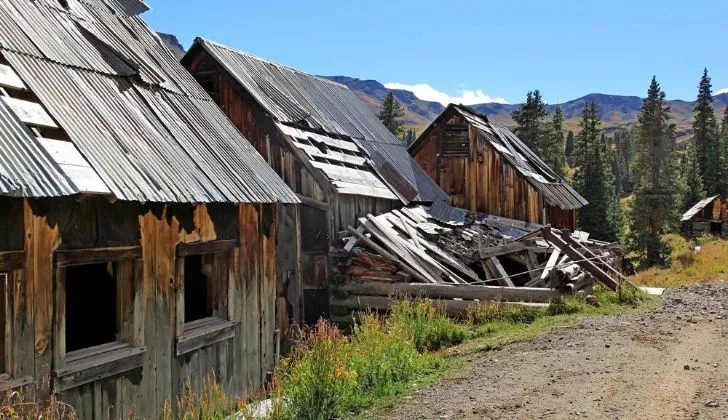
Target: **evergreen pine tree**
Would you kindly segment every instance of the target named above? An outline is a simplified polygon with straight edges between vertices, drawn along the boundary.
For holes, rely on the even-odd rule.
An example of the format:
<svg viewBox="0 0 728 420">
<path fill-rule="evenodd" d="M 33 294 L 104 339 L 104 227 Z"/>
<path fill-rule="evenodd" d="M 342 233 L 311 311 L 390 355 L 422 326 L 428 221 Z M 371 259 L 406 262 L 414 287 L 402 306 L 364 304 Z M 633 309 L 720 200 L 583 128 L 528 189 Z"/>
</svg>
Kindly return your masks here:
<svg viewBox="0 0 728 420">
<path fill-rule="evenodd" d="M 720 174 L 721 170 L 719 138 L 718 126 L 712 106 L 713 101 L 711 80 L 705 68 L 699 84 L 699 88 L 696 105 L 694 109 L 693 140 L 695 147 L 695 157 L 701 180 L 706 192 L 710 195 L 718 192 L 720 188 Z"/>
<path fill-rule="evenodd" d="M 543 142 L 544 132 L 543 121 L 547 114 L 546 105 L 542 100 L 540 92 L 537 88 L 536 90 L 527 92 L 526 102 L 520 107 L 513 112 L 512 116 L 517 125 L 514 133 L 530 148 L 540 157 L 544 157 Z"/>
<path fill-rule="evenodd" d="M 706 197 L 699 171 L 697 160 L 695 143 L 692 143 L 687 149 L 681 165 L 683 193 L 681 211 L 683 212 L 688 210 L 699 201 Z"/>
<path fill-rule="evenodd" d="M 541 157 L 558 175 L 563 177 L 565 174 L 565 153 L 564 155 L 565 145 L 563 127 L 563 112 L 560 106 L 557 105 L 547 133 L 544 133 L 543 140 Z"/>
<path fill-rule="evenodd" d="M 670 110 L 665 101 L 665 94 L 654 76 L 638 117 L 636 153 L 633 169 L 635 188 L 635 196 L 630 227 L 633 250 L 643 256 L 645 265 L 650 266 L 664 263 L 665 256 L 663 252 L 660 235 L 676 228 L 679 220 L 679 187 L 676 170 L 675 135 L 675 127 L 670 122 Z"/>
<path fill-rule="evenodd" d="M 410 128 L 405 130 L 402 136 L 402 140 L 405 144 L 406 147 L 408 147 L 416 140 L 416 136 L 414 128 Z"/>
<path fill-rule="evenodd" d="M 403 129 L 404 124 L 401 119 L 404 115 L 404 111 L 402 106 L 394 97 L 392 92 L 389 92 L 385 97 L 380 109 L 378 117 L 382 123 L 390 132 L 396 136 L 400 135 Z"/>
<path fill-rule="evenodd" d="M 590 203 L 579 210 L 578 217 L 579 228 L 587 231 L 596 238 L 601 240 L 614 241 L 618 239 L 621 229 L 622 218 L 615 186 L 616 182 L 610 161 L 610 153 L 608 143 L 600 134 L 600 121 L 595 103 L 591 102 L 585 106 L 580 124 L 580 131 L 575 140 L 573 160 L 576 168 L 574 178 L 575 189 Z"/>
<path fill-rule="evenodd" d="M 720 139 L 719 146 L 720 162 L 719 169 L 720 167 L 719 176 L 719 192 L 722 196 L 724 200 L 728 198 L 728 105 L 724 110 L 720 127 Z"/>
<path fill-rule="evenodd" d="M 566 137 L 565 146 L 565 155 L 567 159 L 571 159 L 574 149 L 574 136 L 573 131 L 569 130 Z"/>
</svg>

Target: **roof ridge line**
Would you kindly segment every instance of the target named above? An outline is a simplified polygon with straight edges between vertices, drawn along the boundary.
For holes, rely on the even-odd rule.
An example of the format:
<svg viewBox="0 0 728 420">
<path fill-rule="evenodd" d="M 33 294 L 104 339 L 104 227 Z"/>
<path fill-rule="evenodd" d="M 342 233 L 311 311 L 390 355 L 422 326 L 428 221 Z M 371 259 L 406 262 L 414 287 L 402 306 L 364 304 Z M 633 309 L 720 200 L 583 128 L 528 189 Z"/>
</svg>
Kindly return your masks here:
<svg viewBox="0 0 728 420">
<path fill-rule="evenodd" d="M 213 40 L 198 36 L 195 39 L 194 43 L 208 44 L 225 49 L 231 52 L 244 55 L 250 58 L 295 72 L 306 76 L 315 78 L 330 84 L 348 89 L 349 89 L 346 85 L 326 78 L 322 76 L 306 72 L 284 64 L 279 63 L 250 53 L 234 47 L 229 46 Z"/>
</svg>

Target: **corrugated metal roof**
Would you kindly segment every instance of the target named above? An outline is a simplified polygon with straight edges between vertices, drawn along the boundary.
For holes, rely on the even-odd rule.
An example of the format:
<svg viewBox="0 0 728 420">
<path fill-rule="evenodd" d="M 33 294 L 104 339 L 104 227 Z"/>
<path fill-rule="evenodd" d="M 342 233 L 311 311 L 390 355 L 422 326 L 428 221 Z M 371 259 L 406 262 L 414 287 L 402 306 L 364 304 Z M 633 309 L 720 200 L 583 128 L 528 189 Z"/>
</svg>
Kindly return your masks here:
<svg viewBox="0 0 728 420">
<path fill-rule="evenodd" d="M 713 195 L 715 196 L 705 198 L 697 203 L 681 216 L 681 221 L 687 221 L 691 219 L 700 212 L 707 206 L 713 202 L 721 196 L 719 195 Z"/>
<path fill-rule="evenodd" d="M 70 12 L 50 0 L 0 0 L 0 25 L 11 27 L 11 31 L 0 33 L 0 51 L 65 131 L 81 153 L 116 197 L 124 200 L 171 202 L 298 202 L 297 198 L 225 116 L 204 91 L 163 45 L 159 37 L 134 14 L 135 1 L 94 0 L 94 6 L 74 0 L 68 0 Z M 102 2 L 116 5 L 117 13 L 100 6 Z M 134 75 L 127 74 L 133 68 Z"/>
<path fill-rule="evenodd" d="M 8 195 L 42 197 L 74 194 L 78 192 L 77 187 L 65 177 L 62 171 L 54 161 L 38 143 L 35 137 L 25 124 L 21 122 L 5 103 L 0 100 L 0 194 Z"/>
<path fill-rule="evenodd" d="M 589 203 L 558 175 L 537 155 L 514 134 L 504 126 L 490 121 L 484 116 L 477 113 L 465 106 L 450 104 L 430 127 L 437 123 L 444 115 L 450 115 L 453 111 L 459 114 L 473 127 L 478 130 L 478 141 L 485 142 L 503 156 L 505 160 L 527 179 L 532 186 L 542 194 L 547 204 L 567 210 L 580 208 Z M 419 145 L 423 139 L 428 136 L 429 128 L 410 146 L 411 150 Z"/>
<path fill-rule="evenodd" d="M 269 113 L 278 122 L 308 130 L 326 133 L 335 136 L 348 136 L 364 152 L 371 161 L 374 170 L 403 202 L 447 200 L 447 195 L 439 187 L 409 155 L 403 143 L 389 132 L 360 100 L 346 86 L 267 61 L 211 41 L 198 38 L 195 42 L 213 56 Z"/>
</svg>

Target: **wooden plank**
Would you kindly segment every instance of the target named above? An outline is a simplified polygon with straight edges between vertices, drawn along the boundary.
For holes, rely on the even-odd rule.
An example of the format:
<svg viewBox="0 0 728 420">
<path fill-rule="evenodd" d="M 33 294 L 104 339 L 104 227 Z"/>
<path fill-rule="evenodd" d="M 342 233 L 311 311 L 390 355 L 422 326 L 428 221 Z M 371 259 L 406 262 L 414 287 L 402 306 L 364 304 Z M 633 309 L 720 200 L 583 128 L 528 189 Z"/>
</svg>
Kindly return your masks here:
<svg viewBox="0 0 728 420">
<path fill-rule="evenodd" d="M 347 294 L 360 295 L 388 296 L 405 295 L 415 297 L 422 297 L 444 299 L 465 299 L 538 302 L 549 302 L 559 298 L 562 294 L 559 290 L 544 288 L 517 287 L 471 285 L 460 285 L 413 283 L 385 283 L 378 281 L 359 281 L 355 283 L 348 283 L 334 287 L 338 290 Z"/>
<path fill-rule="evenodd" d="M 188 328 L 185 324 L 185 331 L 183 335 L 177 338 L 177 346 L 176 355 L 180 356 L 202 348 L 210 346 L 221 341 L 235 337 L 235 330 L 236 322 L 227 321 L 223 319 L 216 319 L 214 323 L 194 328 Z"/>
<path fill-rule="evenodd" d="M 10 97 L 2 96 L 0 99 L 13 111 L 20 121 L 28 125 L 39 127 L 54 128 L 59 128 L 54 121 L 41 104 Z"/>
<path fill-rule="evenodd" d="M 0 252 L 0 272 L 9 272 L 14 270 L 23 269 L 25 266 L 25 255 L 24 251 L 8 251 L 6 252 Z"/>
<path fill-rule="evenodd" d="M 546 282 L 554 268 L 556 267 L 560 255 L 560 251 L 556 248 L 552 253 L 548 260 L 544 269 L 540 276 L 539 280 L 542 282 Z"/>
<path fill-rule="evenodd" d="M 586 256 L 591 259 L 596 259 L 604 266 L 616 276 L 621 281 L 627 283 L 634 288 L 637 288 L 630 280 L 625 277 L 618 271 L 613 267 L 602 260 L 602 258 L 598 256 L 588 248 L 573 238 L 568 233 L 564 232 L 558 232 L 563 240 L 577 249 L 581 249 Z"/>
<path fill-rule="evenodd" d="M 66 364 L 72 363 L 85 358 L 91 357 L 108 352 L 125 348 L 129 347 L 129 344 L 123 342 L 117 341 L 74 351 L 66 354 L 65 361 Z"/>
<path fill-rule="evenodd" d="M 378 187 L 369 185 L 363 185 L 359 183 L 355 183 L 338 180 L 335 180 L 331 182 L 336 188 L 336 190 L 339 194 L 348 195 L 369 196 L 377 198 L 381 198 L 391 200 L 399 200 L 397 196 L 387 187 L 383 185 Z"/>
<path fill-rule="evenodd" d="M 184 257 L 188 256 L 209 254 L 225 252 L 233 249 L 237 244 L 237 240 L 217 240 L 217 241 L 186 243 L 177 244 L 177 257 Z"/>
<path fill-rule="evenodd" d="M 560 237 L 552 232 L 550 228 L 546 227 L 543 232 L 546 239 L 562 249 L 572 260 L 586 271 L 593 275 L 599 281 L 612 290 L 617 290 L 620 284 L 603 271 L 584 255 L 580 252 L 572 247 Z"/>
<path fill-rule="evenodd" d="M 364 235 L 359 233 L 353 227 L 349 226 L 346 228 L 354 235 L 380 255 L 389 259 L 394 262 L 406 272 L 416 278 L 420 279 L 425 282 L 436 283 L 430 276 L 421 274 L 419 271 L 411 267 L 407 264 L 401 261 L 396 257 Z"/>
<path fill-rule="evenodd" d="M 351 252 L 351 251 L 356 244 L 358 242 L 359 238 L 356 234 L 349 239 L 343 248 L 346 252 Z M 363 235 L 365 231 L 364 225 L 360 225 L 356 230 L 356 231 L 359 235 Z"/>
<path fill-rule="evenodd" d="M 502 266 L 500 262 L 497 257 L 493 256 L 488 259 L 486 263 L 490 265 L 494 271 L 494 274 L 496 274 L 499 282 L 501 285 L 509 287 L 516 287 L 510 278 L 510 277 Z"/>
<path fill-rule="evenodd" d="M 127 371 L 141 367 L 142 365 L 145 348 L 129 347 L 86 358 L 77 361 L 73 363 L 68 363 L 61 367 L 54 370 L 53 373 L 54 378 L 53 387 L 55 392 L 60 392 L 105 378 L 111 377 Z"/>
<path fill-rule="evenodd" d="M 353 310 L 365 310 L 388 311 L 393 303 L 398 299 L 379 296 L 368 296 L 353 295 L 343 299 L 332 297 L 329 304 L 333 307 L 347 308 Z M 466 315 L 469 307 L 476 305 L 487 305 L 489 302 L 472 300 L 455 300 L 433 299 L 433 304 L 437 307 L 443 308 L 449 316 L 462 317 Z M 548 307 L 549 303 L 527 302 L 504 302 L 500 301 L 495 304 L 506 306 L 523 306 L 537 308 L 543 308 Z"/>
<path fill-rule="evenodd" d="M 79 265 L 95 264 L 116 261 L 136 260 L 142 258 L 142 250 L 141 246 L 131 246 L 127 247 L 101 248 L 66 250 L 59 250 L 55 252 L 56 267 L 65 267 Z"/>
<path fill-rule="evenodd" d="M 321 158 L 364 167 L 366 163 L 366 159 L 365 158 L 332 150 L 328 150 L 324 153 L 315 146 L 313 146 L 297 142 L 296 141 L 295 146 L 304 151 L 312 158 Z"/>
<path fill-rule="evenodd" d="M 501 245 L 482 248 L 473 253 L 472 259 L 476 260 L 481 259 L 487 259 L 495 256 L 499 256 L 512 253 L 523 251 L 526 247 L 525 243 L 517 242 Z"/>
<path fill-rule="evenodd" d="M 17 90 L 28 90 L 27 86 L 24 83 L 15 71 L 8 65 L 0 64 L 0 86 Z"/>
<path fill-rule="evenodd" d="M 297 196 L 302 203 L 307 206 L 317 208 L 321 210 L 328 211 L 328 203 L 308 197 L 298 193 Z"/>
</svg>

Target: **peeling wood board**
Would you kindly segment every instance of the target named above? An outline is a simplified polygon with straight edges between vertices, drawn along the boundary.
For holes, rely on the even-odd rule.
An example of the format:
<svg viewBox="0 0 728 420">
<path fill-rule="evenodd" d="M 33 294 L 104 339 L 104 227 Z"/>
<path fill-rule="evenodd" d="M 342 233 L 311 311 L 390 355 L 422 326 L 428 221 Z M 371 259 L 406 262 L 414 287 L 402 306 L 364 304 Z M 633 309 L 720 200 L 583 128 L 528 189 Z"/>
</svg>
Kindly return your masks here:
<svg viewBox="0 0 728 420">
<path fill-rule="evenodd" d="M 58 128 L 57 125 L 41 104 L 18 99 L 10 97 L 0 97 L 0 98 L 16 115 L 23 123 L 33 126 L 52 128 Z"/>
</svg>

